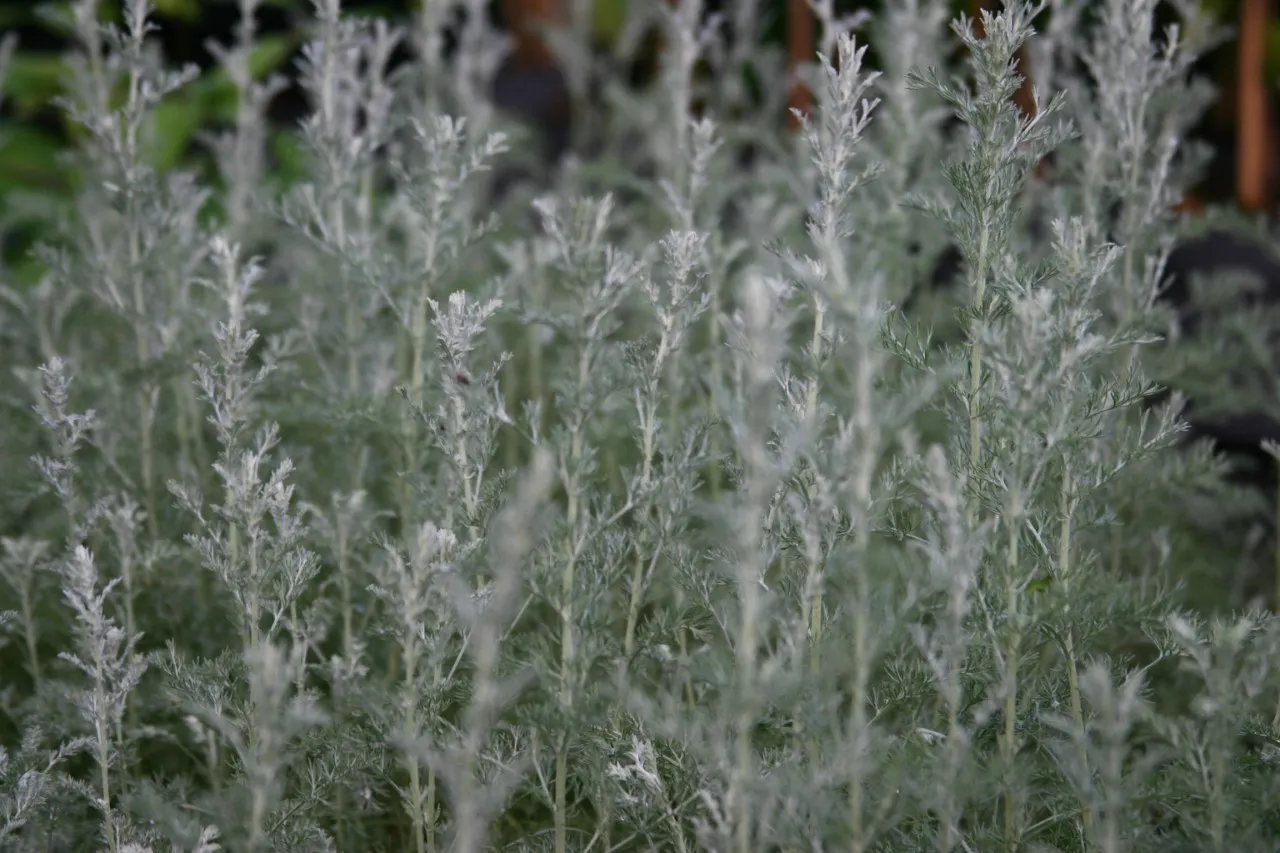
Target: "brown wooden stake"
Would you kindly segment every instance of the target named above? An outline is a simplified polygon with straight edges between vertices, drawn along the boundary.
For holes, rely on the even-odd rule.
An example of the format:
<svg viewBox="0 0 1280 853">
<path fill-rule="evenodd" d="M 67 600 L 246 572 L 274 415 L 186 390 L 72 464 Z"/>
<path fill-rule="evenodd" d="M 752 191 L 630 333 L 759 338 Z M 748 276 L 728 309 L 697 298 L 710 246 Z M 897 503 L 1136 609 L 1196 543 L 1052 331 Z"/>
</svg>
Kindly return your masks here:
<svg viewBox="0 0 1280 853">
<path fill-rule="evenodd" d="M 1019 89 L 1014 95 L 1013 100 L 1020 108 L 1024 116 L 1030 117 L 1036 113 L 1033 95 L 1033 83 L 1028 68 L 1025 44 L 1019 51 L 1017 58 L 1017 68 L 1023 79 Z M 974 21 L 974 33 L 980 38 L 986 34 L 981 14 L 982 10 L 993 11 L 994 0 L 972 0 L 971 4 L 970 13 Z"/>
<path fill-rule="evenodd" d="M 1265 83 L 1265 51 L 1269 20 L 1269 0 L 1243 0 L 1240 15 L 1237 78 L 1237 156 L 1236 191 L 1237 201 L 1244 210 L 1252 212 L 1269 207 L 1272 167 L 1268 98 Z"/>
<path fill-rule="evenodd" d="M 799 68 L 814 60 L 816 40 L 814 16 L 806 0 L 788 0 L 787 32 L 788 42 L 788 74 L 789 82 L 787 119 L 788 129 L 797 130 L 802 125 L 794 111 L 807 115 L 813 106 L 813 94 L 798 77 Z"/>
<path fill-rule="evenodd" d="M 1033 92 L 1033 83 L 1028 66 L 1025 44 L 1019 51 L 1016 59 L 1018 72 L 1022 75 L 1022 82 L 1018 90 L 1014 93 L 1013 100 L 1025 118 L 1034 116 L 1037 111 Z M 973 19 L 975 35 L 981 38 L 985 35 L 985 28 L 981 14 L 982 10 L 993 11 L 993 0 L 972 0 L 970 12 Z M 1036 176 L 1043 177 L 1046 170 L 1045 161 L 1041 160 L 1036 167 Z"/>
<path fill-rule="evenodd" d="M 522 67 L 546 67 L 552 65 L 554 60 L 550 50 L 539 35 L 539 31 L 543 25 L 561 20 L 562 11 L 558 0 L 502 0 L 502 11 L 507 27 L 515 40 L 515 58 Z"/>
</svg>

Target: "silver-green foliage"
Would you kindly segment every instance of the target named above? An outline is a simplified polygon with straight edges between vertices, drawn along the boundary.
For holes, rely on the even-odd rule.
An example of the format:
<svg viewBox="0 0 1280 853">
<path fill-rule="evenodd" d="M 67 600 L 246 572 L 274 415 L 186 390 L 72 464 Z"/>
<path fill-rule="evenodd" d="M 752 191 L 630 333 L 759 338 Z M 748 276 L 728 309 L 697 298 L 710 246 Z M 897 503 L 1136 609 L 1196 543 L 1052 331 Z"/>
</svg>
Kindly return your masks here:
<svg viewBox="0 0 1280 853">
<path fill-rule="evenodd" d="M 279 84 L 248 74 L 256 0 L 239 0 L 246 24 L 219 57 L 241 96 L 234 126 L 214 140 L 222 187 L 147 165 L 153 110 L 191 75 L 163 71 L 148 36 L 148 3 L 129 0 L 123 30 L 98 25 L 94 0 L 76 2 L 68 110 L 83 133 L 81 198 L 47 248 L 42 286 L 5 295 L 25 322 L 3 325 L 5 429 L 39 430 L 40 452 L 4 474 L 29 511 L 0 544 L 3 604 L 0 844 L 7 851 L 725 850 L 1271 851 L 1277 848 L 1275 757 L 1280 746 L 1276 622 L 1266 613 L 1194 614 L 1181 582 L 1242 571 L 1185 524 L 1193 485 L 1227 495 L 1206 452 L 1179 449 L 1176 409 L 1146 405 L 1166 207 L 1194 176 L 1177 143 L 1203 106 L 1190 63 L 1213 35 L 1191 2 L 1175 4 L 1187 27 L 1151 40 L 1155 2 L 1026 2 L 950 26 L 941 0 L 908 0 L 845 22 L 819 1 L 822 53 L 804 73 L 818 101 L 797 135 L 777 133 L 779 90 L 754 110 L 742 87 L 706 85 L 781 66 L 776 52 L 724 46 L 722 26 L 758 27 L 755 3 L 717 19 L 692 0 L 651 10 L 670 47 L 652 92 L 603 91 L 616 104 L 593 162 L 564 162 L 550 185 L 491 198 L 491 177 L 523 138 L 477 99 L 500 44 L 473 13 L 455 75 L 442 50 L 449 9 L 480 3 L 428 3 L 408 26 L 344 16 L 336 0 L 319 0 L 300 75 L 315 108 L 297 135 L 309 176 L 274 198 L 262 109 Z M 945 343 L 908 311 L 943 240 L 958 244 L 967 263 Z M 1043 85 L 1032 118 L 1012 104 L 1019 48 L 1028 43 Z M 578 78 L 592 71 L 576 42 L 585 5 L 556 39 Z M 1026 240 L 1035 195 L 1049 239 Z M 1057 174 L 1049 192 L 1033 169 L 1052 153 Z M 736 168 L 742 141 L 756 143 L 753 170 Z M 389 67 L 400 44 L 415 60 Z"/>
</svg>

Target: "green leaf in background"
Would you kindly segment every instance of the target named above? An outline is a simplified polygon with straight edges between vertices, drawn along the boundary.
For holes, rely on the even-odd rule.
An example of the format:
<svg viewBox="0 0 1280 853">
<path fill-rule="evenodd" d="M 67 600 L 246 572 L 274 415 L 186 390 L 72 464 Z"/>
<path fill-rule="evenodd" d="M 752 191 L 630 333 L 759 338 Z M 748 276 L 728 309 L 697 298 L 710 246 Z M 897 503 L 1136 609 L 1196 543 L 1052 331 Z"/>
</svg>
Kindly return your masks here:
<svg viewBox="0 0 1280 853">
<path fill-rule="evenodd" d="M 64 147 L 56 134 L 23 121 L 3 120 L 0 124 L 0 218 L 7 235 L 11 237 L 14 229 L 28 231 L 33 240 L 48 232 L 69 200 L 78 176 L 68 171 L 60 160 Z M 46 267 L 25 249 L 31 242 L 24 240 L 17 243 L 6 243 L 4 262 L 8 272 L 8 281 L 22 290 L 36 283 Z"/>
<path fill-rule="evenodd" d="M 1265 65 L 1266 84 L 1274 88 L 1280 81 L 1280 21 L 1275 21 L 1269 26 L 1267 35 Z"/>
<path fill-rule="evenodd" d="M 237 92 L 225 70 L 220 66 L 211 69 L 190 84 L 189 89 L 193 97 L 198 97 L 202 105 L 204 120 L 228 123 L 234 120 L 237 108 Z M 298 34 L 264 36 L 251 48 L 248 61 L 251 77 L 260 81 L 274 72 L 282 71 L 303 37 Z"/>
<path fill-rule="evenodd" d="M 51 99 L 61 93 L 65 66 L 62 56 L 56 53 L 25 53 L 20 48 L 13 57 L 3 84 L 5 102 L 11 106 L 19 116 L 28 116 L 48 104 Z"/>
<path fill-rule="evenodd" d="M 202 99 L 195 93 L 185 96 L 179 94 L 172 96 L 154 109 L 150 117 L 146 159 L 162 172 L 170 169 L 178 164 L 191 139 L 204 123 L 207 111 Z"/>
<path fill-rule="evenodd" d="M 199 19 L 200 13 L 200 5 L 198 0 L 152 0 L 152 5 L 161 15 L 186 22 L 193 22 Z"/>
<path fill-rule="evenodd" d="M 595 0 L 593 7 L 592 23 L 596 39 L 610 45 L 616 41 L 627 21 L 627 0 Z"/>
<path fill-rule="evenodd" d="M 284 188 L 306 179 L 307 173 L 307 159 L 302 145 L 295 131 L 277 131 L 271 135 L 268 144 L 273 160 L 271 179 L 279 188 Z"/>
<path fill-rule="evenodd" d="M 288 34 L 260 35 L 250 52 L 249 63 L 250 72 L 255 79 L 261 79 L 283 67 L 302 41 L 304 34 L 296 32 Z"/>
<path fill-rule="evenodd" d="M 150 156 L 161 171 L 177 166 L 194 135 L 212 122 L 228 123 L 234 120 L 237 107 L 237 93 L 224 68 L 217 67 L 208 71 L 157 107 L 152 117 Z M 260 79 L 281 68 L 288 60 L 301 37 L 297 35 L 265 36 L 251 49 L 248 64 L 253 78 Z"/>
<path fill-rule="evenodd" d="M 65 192 L 68 188 L 66 170 L 58 161 L 58 154 L 63 148 L 62 142 L 53 134 L 24 122 L 0 121 L 0 198 L 13 188 L 23 188 L 58 193 Z"/>
<path fill-rule="evenodd" d="M 1024 588 L 1025 594 L 1033 594 L 1041 592 L 1050 588 L 1054 584 L 1054 579 L 1051 575 L 1043 574 L 1029 581 Z"/>
</svg>

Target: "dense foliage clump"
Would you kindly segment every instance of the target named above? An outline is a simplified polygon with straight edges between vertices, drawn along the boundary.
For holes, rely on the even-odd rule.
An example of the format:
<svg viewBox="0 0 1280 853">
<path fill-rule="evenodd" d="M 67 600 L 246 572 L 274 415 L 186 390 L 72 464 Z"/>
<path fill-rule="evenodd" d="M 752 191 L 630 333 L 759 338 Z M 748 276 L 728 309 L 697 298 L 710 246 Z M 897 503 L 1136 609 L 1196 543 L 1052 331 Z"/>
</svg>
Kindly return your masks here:
<svg viewBox="0 0 1280 853">
<path fill-rule="evenodd" d="M 507 47 L 475 14 L 445 39 L 457 3 L 427 3 L 409 26 L 341 15 L 337 0 L 320 0 L 299 73 L 314 108 L 296 136 L 306 179 L 279 187 L 262 115 L 277 84 L 251 74 L 256 0 L 243 0 L 241 40 L 219 52 L 238 93 L 235 121 L 208 138 L 217 178 L 156 166 L 153 117 L 193 74 L 165 69 L 149 45 L 148 3 L 126 2 L 123 27 L 100 25 L 94 0 L 79 0 L 65 111 L 79 125 L 76 200 L 38 251 L 39 286 L 6 285 L 0 323 L 0 565 L 4 604 L 0 720 L 0 849 L 7 851 L 803 851 L 1275 851 L 1280 843 L 1280 622 L 1263 609 L 1275 589 L 1270 493 L 1232 483 L 1225 462 L 1186 438 L 1183 410 L 1240 412 L 1270 368 L 1267 310 L 1217 311 L 1191 334 L 1161 291 L 1165 256 L 1186 227 L 1170 211 L 1204 162 L 1183 137 L 1210 99 L 1190 64 L 1218 36 L 1191 2 L 1174 3 L 1183 23 L 1157 31 L 1155 0 L 1059 0 L 951 22 L 941 0 L 902 0 L 851 24 L 821 13 L 821 56 L 806 72 L 817 105 L 792 135 L 777 120 L 787 92 L 742 81 L 784 81 L 782 56 L 757 46 L 759 4 L 743 0 L 725 20 L 704 15 L 698 2 L 635 4 L 663 33 L 658 85 L 638 91 L 600 73 L 569 30 L 557 36 L 571 93 L 599 100 L 577 149 L 549 170 L 529 167 L 529 135 L 483 97 Z M 1012 102 L 1021 46 L 1036 63 L 1037 109 L 1028 117 Z M 960 253 L 955 287 L 929 289 L 932 262 L 950 244 Z"/>
</svg>

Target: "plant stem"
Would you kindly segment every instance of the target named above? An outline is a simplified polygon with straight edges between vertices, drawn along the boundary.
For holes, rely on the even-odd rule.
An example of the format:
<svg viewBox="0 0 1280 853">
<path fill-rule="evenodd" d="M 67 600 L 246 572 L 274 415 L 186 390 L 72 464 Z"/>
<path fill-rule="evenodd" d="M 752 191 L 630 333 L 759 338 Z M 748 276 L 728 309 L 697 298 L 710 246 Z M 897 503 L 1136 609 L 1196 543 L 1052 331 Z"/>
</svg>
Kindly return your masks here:
<svg viewBox="0 0 1280 853">
<path fill-rule="evenodd" d="M 968 407 L 969 425 L 969 440 L 970 492 L 968 512 L 970 526 L 976 525 L 979 515 L 979 496 L 980 480 L 971 473 L 978 471 L 982 458 L 981 392 L 983 359 L 982 320 L 977 320 L 971 328 Z M 979 312 L 984 310 L 986 283 L 988 272 L 988 223 L 985 211 L 979 218 L 979 248 L 973 274 L 974 295 L 972 303 Z"/>
<path fill-rule="evenodd" d="M 1085 745 L 1086 730 L 1083 715 L 1074 632 L 1074 626 L 1071 620 L 1071 587 L 1073 572 L 1071 545 L 1073 517 L 1078 501 L 1074 494 L 1074 484 L 1070 469 L 1064 471 L 1061 498 L 1061 516 L 1058 579 L 1060 584 L 1066 628 L 1063 637 L 1063 654 L 1066 661 L 1072 721 L 1075 731 L 1077 746 L 1077 756 L 1081 773 L 1089 773 L 1088 755 Z M 1091 844 L 1095 843 L 1096 830 L 1094 825 L 1092 804 L 1082 800 L 1082 817 L 1086 841 Z"/>
<path fill-rule="evenodd" d="M 1006 570 L 1007 619 L 1010 632 L 1005 651 L 1006 660 L 1004 726 L 1000 742 L 1005 774 L 1013 774 L 1018 747 L 1016 734 L 1019 656 L 1022 639 L 1019 608 L 1021 593 L 1018 575 L 1019 559 L 1019 537 L 1021 513 L 1015 510 L 1006 515 L 1009 535 Z M 1018 850 L 1020 842 L 1017 837 L 1017 798 L 1011 778 L 1006 777 L 1005 784 L 1004 832 L 1007 849 L 1012 853 Z"/>
</svg>

